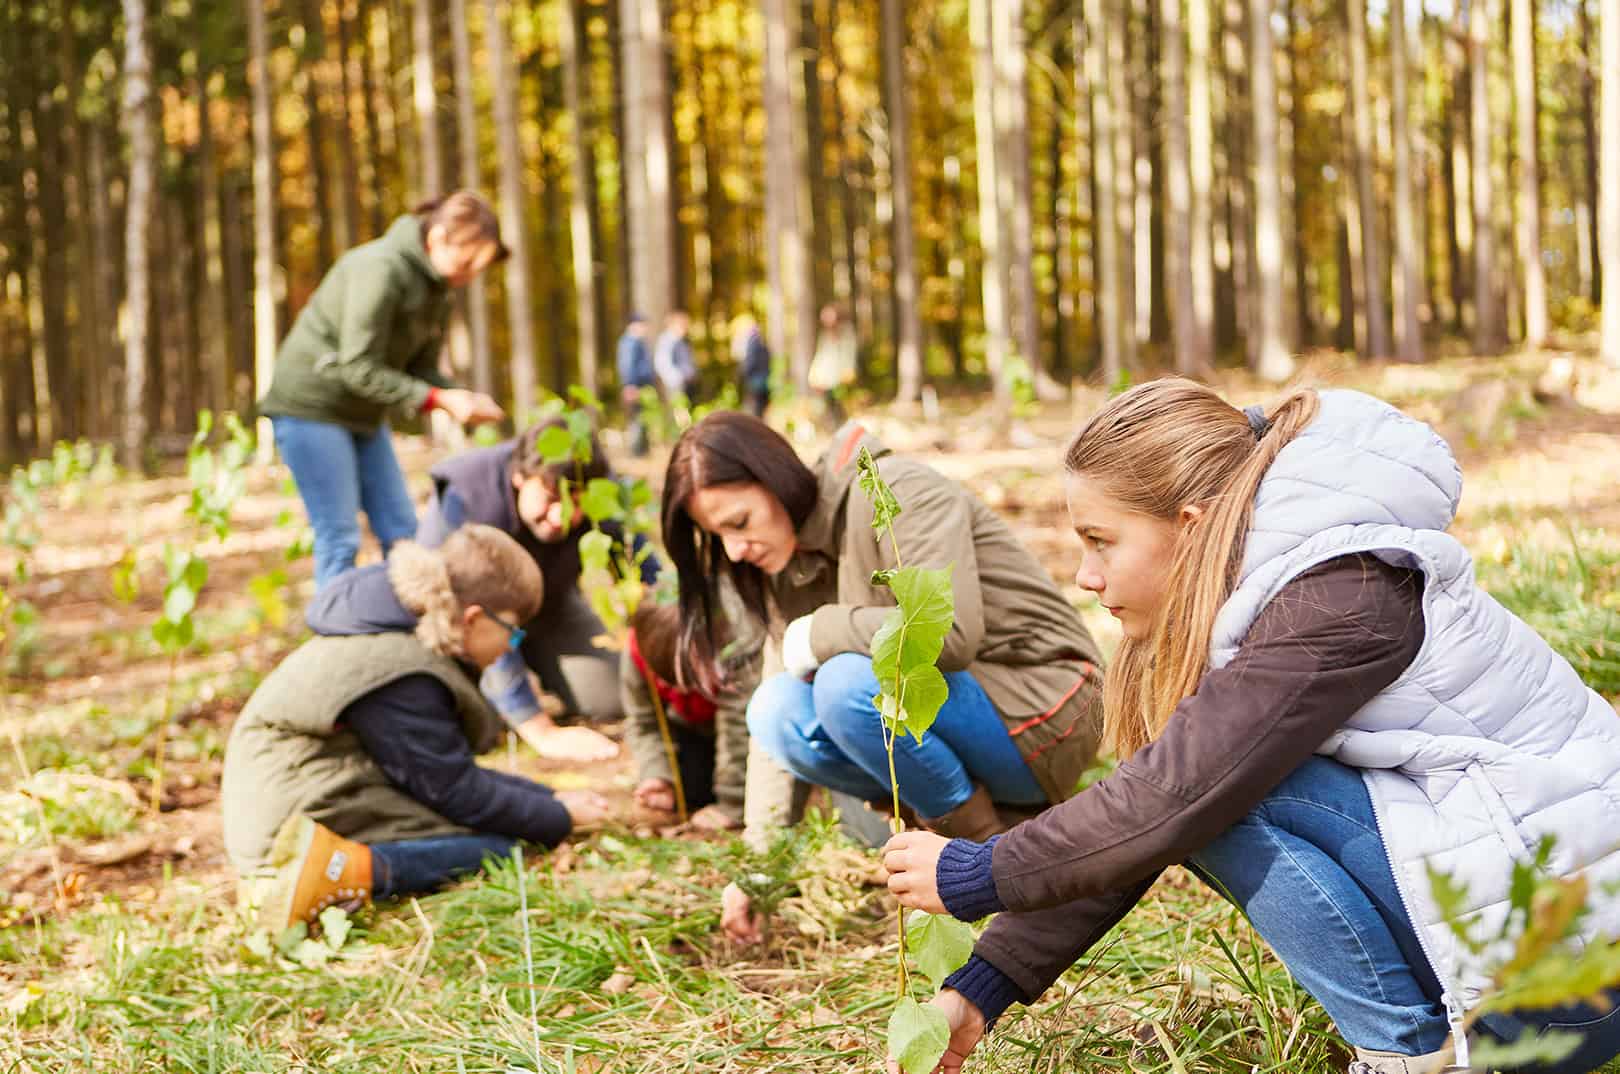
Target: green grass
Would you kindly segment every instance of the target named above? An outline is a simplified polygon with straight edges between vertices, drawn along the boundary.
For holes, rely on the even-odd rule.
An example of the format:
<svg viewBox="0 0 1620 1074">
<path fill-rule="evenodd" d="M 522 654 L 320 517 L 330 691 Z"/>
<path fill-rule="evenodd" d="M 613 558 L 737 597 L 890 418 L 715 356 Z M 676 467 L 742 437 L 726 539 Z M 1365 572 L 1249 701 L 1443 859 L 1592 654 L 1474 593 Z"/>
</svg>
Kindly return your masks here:
<svg viewBox="0 0 1620 1074">
<path fill-rule="evenodd" d="M 1620 550 L 1602 542 L 1596 534 L 1580 534 L 1570 529 L 1566 546 L 1551 548 L 1522 541 L 1507 547 L 1500 555 L 1483 557 L 1476 563 L 1478 582 L 1509 609 L 1522 618 L 1566 658 L 1589 685 L 1609 698 L 1620 694 Z"/>
</svg>

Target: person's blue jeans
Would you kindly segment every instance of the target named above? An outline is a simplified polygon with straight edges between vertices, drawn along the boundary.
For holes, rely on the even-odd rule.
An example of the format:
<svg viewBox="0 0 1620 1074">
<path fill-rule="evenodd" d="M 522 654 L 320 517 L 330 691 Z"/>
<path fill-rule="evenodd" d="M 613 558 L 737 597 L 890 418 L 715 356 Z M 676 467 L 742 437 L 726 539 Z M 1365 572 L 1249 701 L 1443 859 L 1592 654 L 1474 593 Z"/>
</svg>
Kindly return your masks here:
<svg viewBox="0 0 1620 1074">
<path fill-rule="evenodd" d="M 317 590 L 331 578 L 353 566 L 360 544 L 359 510 L 363 509 L 385 555 L 394 543 L 414 536 L 417 518 L 402 471 L 393 450 L 390 429 L 386 423 L 370 434 L 359 434 L 337 424 L 276 415 L 271 418 L 276 445 L 293 476 L 314 533 L 315 582 Z"/>
<path fill-rule="evenodd" d="M 746 708 L 749 732 L 773 758 L 800 779 L 869 801 L 890 799 L 888 763 L 881 718 L 872 701 L 879 690 L 870 657 L 844 652 L 821 665 L 810 683 L 784 673 L 763 681 Z M 941 817 L 966 801 L 981 783 L 994 801 L 1011 805 L 1043 804 L 1047 799 L 991 702 L 969 672 L 947 673 L 949 696 L 921 744 L 902 731 L 895 744 L 895 770 L 902 802 L 925 818 Z"/>
<path fill-rule="evenodd" d="M 1439 986 L 1403 904 L 1378 830 L 1370 796 L 1357 770 L 1318 756 L 1298 767 L 1248 815 L 1191 858 L 1190 868 L 1239 906 L 1296 980 L 1321 1003 L 1346 1041 L 1360 1048 L 1423 1056 L 1442 1048 L 1450 1037 Z M 1581 1050 L 1557 1065 L 1529 1068 L 1549 1074 L 1579 1074 L 1620 1053 L 1620 1006 L 1604 1012 L 1585 1004 L 1553 1010 L 1526 1011 L 1516 1016 L 1486 1016 L 1478 1023 L 1492 1036 L 1508 1042 L 1531 1030 L 1572 1029 L 1587 1035 Z"/>
<path fill-rule="evenodd" d="M 508 857 L 517 841 L 505 836 L 467 833 L 371 844 L 373 872 L 372 897 L 379 899 L 433 891 L 455 877 L 479 870 L 485 859 Z"/>
</svg>

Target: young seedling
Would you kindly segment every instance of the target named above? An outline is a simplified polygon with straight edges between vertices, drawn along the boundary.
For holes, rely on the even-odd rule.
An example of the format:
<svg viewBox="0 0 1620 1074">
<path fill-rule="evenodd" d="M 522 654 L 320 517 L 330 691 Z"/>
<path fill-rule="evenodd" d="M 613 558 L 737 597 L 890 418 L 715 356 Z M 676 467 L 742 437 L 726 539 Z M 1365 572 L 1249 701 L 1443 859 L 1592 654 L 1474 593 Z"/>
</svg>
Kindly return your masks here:
<svg viewBox="0 0 1620 1074">
<path fill-rule="evenodd" d="M 893 550 L 895 567 L 873 573 L 873 582 L 888 587 L 898 603 L 872 638 L 872 661 L 880 692 L 874 700 L 881 714 L 893 804 L 892 830 L 898 834 L 903 828 L 894 756 L 895 743 L 903 731 L 920 743 L 948 696 L 948 684 L 936 664 L 955 619 L 950 567 L 939 569 L 906 566 L 892 525 L 903 509 L 864 445 L 857 456 L 858 484 L 873 505 L 873 528 L 880 544 L 886 536 Z M 928 1074 L 943 1055 L 949 1040 L 949 1024 L 940 1009 L 920 1003 L 910 995 L 907 961 L 908 938 L 918 960 L 920 971 L 937 986 L 966 961 L 974 942 L 969 927 L 951 918 L 923 914 L 907 929 L 905 908 L 900 907 L 897 924 L 899 942 L 897 1000 L 889 1022 L 888 1050 L 907 1074 Z"/>
</svg>

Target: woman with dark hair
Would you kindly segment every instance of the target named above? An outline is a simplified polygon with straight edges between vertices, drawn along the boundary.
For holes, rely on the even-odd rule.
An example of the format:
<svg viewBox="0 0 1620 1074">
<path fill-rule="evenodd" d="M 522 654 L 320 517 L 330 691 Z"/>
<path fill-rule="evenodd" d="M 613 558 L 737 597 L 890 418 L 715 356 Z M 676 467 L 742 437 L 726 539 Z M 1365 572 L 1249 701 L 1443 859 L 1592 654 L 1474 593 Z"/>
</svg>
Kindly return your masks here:
<svg viewBox="0 0 1620 1074">
<path fill-rule="evenodd" d="M 464 425 L 501 421 L 504 411 L 487 395 L 453 387 L 437 369 L 450 311 L 450 290 L 464 286 L 506 255 L 496 215 L 485 200 L 466 190 L 426 202 L 395 221 L 383 236 L 346 252 L 328 271 L 281 345 L 269 390 L 259 402 L 260 413 L 271 418 L 276 445 L 292 473 L 314 531 L 315 580 L 318 588 L 353 565 L 361 541 L 357 515 L 362 508 L 385 553 L 394 543 L 414 535 L 417 516 L 392 446 L 386 415 L 391 409 L 407 416 L 439 408 Z"/>
<path fill-rule="evenodd" d="M 875 540 L 872 504 L 855 481 L 857 450 L 867 447 L 903 508 L 893 532 L 908 565 L 952 569 L 956 619 L 939 660 L 951 692 L 932 730 L 921 743 L 901 735 L 894 748 L 901 802 L 938 832 L 984 839 L 1008 827 L 1006 812 L 1036 810 L 1067 798 L 1094 757 L 1100 729 L 1100 662 L 1097 646 L 1048 574 L 998 517 L 962 486 L 912 459 L 891 454 L 859 425 L 847 425 L 814 468 L 805 466 L 785 439 L 763 422 L 746 414 L 719 411 L 693 426 L 677 441 L 666 472 L 663 505 L 664 544 L 679 573 L 683 629 L 697 669 L 713 666 L 721 579 L 730 579 L 748 612 L 767 626 L 762 683 L 747 707 L 752 743 L 744 821 L 751 834 L 785 818 L 786 805 L 760 778 L 772 761 L 803 780 L 870 801 L 889 799 L 888 771 L 871 658 L 871 641 L 894 603 L 889 591 L 872 583 L 873 571 L 895 567 L 893 543 Z M 728 888 L 725 924 L 744 938 L 755 930 L 743 895 Z"/>
</svg>

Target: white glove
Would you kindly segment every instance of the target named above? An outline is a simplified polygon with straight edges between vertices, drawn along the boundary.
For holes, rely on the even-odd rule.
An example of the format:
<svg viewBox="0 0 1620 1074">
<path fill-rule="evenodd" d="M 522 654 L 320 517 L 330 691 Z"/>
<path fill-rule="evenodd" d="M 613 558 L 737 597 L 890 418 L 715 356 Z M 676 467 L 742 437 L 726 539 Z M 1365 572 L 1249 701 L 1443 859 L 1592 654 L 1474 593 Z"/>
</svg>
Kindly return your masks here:
<svg viewBox="0 0 1620 1074">
<path fill-rule="evenodd" d="M 782 656 L 786 671 L 798 678 L 804 678 L 812 674 L 819 666 L 820 662 L 815 656 L 811 643 L 812 615 L 804 615 L 792 621 L 785 630 L 782 645 Z"/>
</svg>

